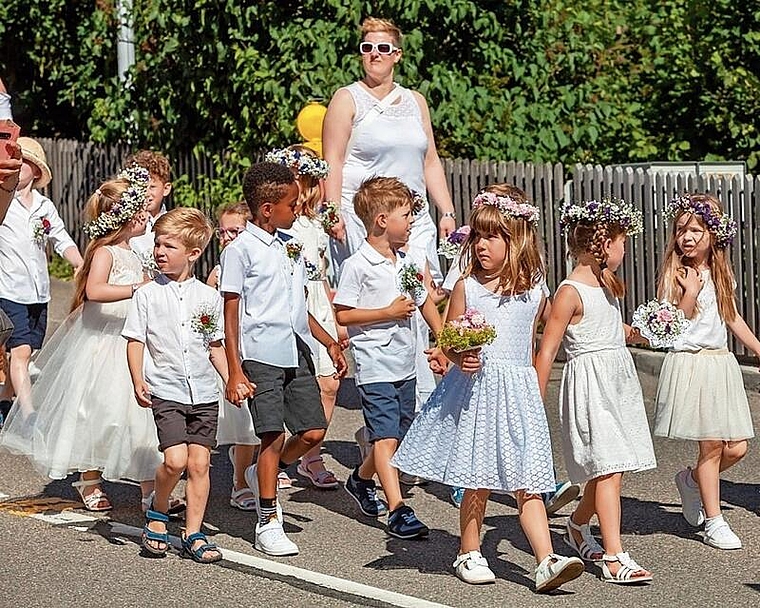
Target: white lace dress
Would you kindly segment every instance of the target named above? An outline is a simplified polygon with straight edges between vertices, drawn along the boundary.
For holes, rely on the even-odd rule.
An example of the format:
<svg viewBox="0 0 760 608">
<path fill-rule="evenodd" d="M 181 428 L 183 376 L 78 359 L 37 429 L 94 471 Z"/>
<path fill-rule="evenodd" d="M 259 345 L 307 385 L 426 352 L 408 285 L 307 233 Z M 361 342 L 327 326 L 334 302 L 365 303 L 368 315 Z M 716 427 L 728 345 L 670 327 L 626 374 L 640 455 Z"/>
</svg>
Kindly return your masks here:
<svg viewBox="0 0 760 608">
<path fill-rule="evenodd" d="M 347 257 L 358 250 L 366 236 L 366 230 L 354 210 L 353 197 L 363 181 L 373 176 L 397 177 L 408 187 L 426 197 L 424 163 L 429 143 L 424 131 L 420 107 L 410 90 L 400 87 L 388 94 L 395 97 L 401 91 L 400 103 L 392 104 L 369 125 L 363 125 L 362 120 L 378 101 L 362 84 L 356 82 L 345 88 L 351 94 L 355 107 L 354 127 L 356 131 L 347 150 L 342 177 L 341 212 L 346 225 L 346 244 L 341 244 L 331 238 L 331 257 L 338 268 Z M 424 207 L 415 217 L 409 242 L 426 251 L 433 278 L 439 283 L 442 279 L 437 252 L 436 227 L 433 223 L 427 202 Z"/>
<path fill-rule="evenodd" d="M 0 447 L 28 457 L 41 474 L 54 479 L 62 479 L 75 472 L 98 470 L 108 480 L 129 479 L 140 481 L 152 479 L 162 458 L 158 450 L 158 439 L 151 409 L 139 407 L 135 399 L 126 359 L 126 340 L 120 335 L 131 300 L 109 303 L 86 302 L 70 314 L 39 353 L 36 362 L 41 372 L 31 391 L 31 411 L 23 411 L 18 402 L 14 404 L 8 421 L 0 434 Z M 128 285 L 143 281 L 142 263 L 134 253 L 123 248 L 107 246 L 113 260 L 108 282 L 115 285 Z"/>
<path fill-rule="evenodd" d="M 542 297 L 542 287 L 538 285 L 528 292 L 513 297 L 499 296 L 485 289 L 474 278 L 465 278 L 466 307 L 478 309 L 496 329 L 497 337 L 493 343 L 484 347 L 481 353 L 482 369 L 472 376 L 455 367 L 448 372 L 414 421 L 391 462 L 402 471 L 451 486 L 507 492 L 522 489 L 537 493 L 553 491 L 555 486 L 549 429 L 532 360 L 532 328 Z"/>
<path fill-rule="evenodd" d="M 625 345 L 625 337 L 619 303 L 602 288 L 589 286 L 575 281 L 567 280 L 560 285 L 569 285 L 577 290 L 583 305 L 583 317 L 579 322 L 568 326 L 562 343 L 568 356 L 563 371 L 560 395 L 560 414 L 565 462 L 571 482 L 579 483 L 610 473 L 651 469 L 657 466 L 640 385 L 632 357 Z"/>
</svg>

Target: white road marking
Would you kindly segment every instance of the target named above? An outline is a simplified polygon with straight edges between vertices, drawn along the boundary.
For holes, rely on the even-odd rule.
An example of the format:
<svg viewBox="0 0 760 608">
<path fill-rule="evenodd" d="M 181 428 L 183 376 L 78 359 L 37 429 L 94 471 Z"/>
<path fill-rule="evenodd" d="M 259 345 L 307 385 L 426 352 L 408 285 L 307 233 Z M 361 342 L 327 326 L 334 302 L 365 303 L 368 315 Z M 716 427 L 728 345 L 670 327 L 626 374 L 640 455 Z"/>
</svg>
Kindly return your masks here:
<svg viewBox="0 0 760 608">
<path fill-rule="evenodd" d="M 291 577 L 324 588 L 358 597 L 371 599 L 402 608 L 449 608 L 445 605 L 371 586 L 282 563 L 226 549 L 220 546 L 225 560 L 280 576 Z M 140 537 L 143 529 L 112 522 L 110 527 L 113 533 Z M 180 547 L 180 539 L 175 536 L 170 536 L 171 544 L 176 548 Z"/>
<path fill-rule="evenodd" d="M 72 511 L 64 511 L 54 514 L 49 514 L 39 513 L 30 515 L 30 517 L 55 525 L 64 525 L 79 524 L 89 522 L 97 521 L 97 518 Z"/>
</svg>

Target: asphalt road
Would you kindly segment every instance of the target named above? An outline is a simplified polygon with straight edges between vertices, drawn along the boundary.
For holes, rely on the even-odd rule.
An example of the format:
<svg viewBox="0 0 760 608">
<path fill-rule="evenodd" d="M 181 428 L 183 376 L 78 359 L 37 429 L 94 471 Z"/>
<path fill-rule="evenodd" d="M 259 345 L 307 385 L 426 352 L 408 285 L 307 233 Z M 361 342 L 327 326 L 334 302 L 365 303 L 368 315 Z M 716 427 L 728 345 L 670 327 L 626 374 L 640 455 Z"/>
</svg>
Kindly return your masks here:
<svg viewBox="0 0 760 608">
<path fill-rule="evenodd" d="M 623 546 L 655 575 L 654 585 L 630 588 L 601 583 L 595 567 L 554 595 L 540 596 L 532 593 L 533 559 L 518 523 L 513 501 L 505 496 L 490 501 L 484 525 L 483 552 L 498 577 L 496 585 L 471 587 L 453 577 L 451 565 L 458 548 L 458 512 L 448 501 L 448 489 L 434 484 L 413 488 L 407 500 L 432 530 L 428 541 L 401 541 L 387 536 L 381 523 L 364 518 L 344 490 L 322 491 L 310 488 L 304 479 L 282 494 L 286 531 L 302 550 L 298 557 L 270 560 L 252 548 L 254 517 L 229 507 L 231 467 L 224 448 L 213 454 L 212 493 L 206 518 L 207 530 L 222 548 L 275 562 L 273 567 L 249 564 L 244 558 L 205 567 L 171 554 L 165 559 L 144 559 L 128 527 L 142 527 L 138 488 L 130 484 L 106 484 L 116 509 L 91 521 L 49 523 L 30 516 L 32 511 L 57 512 L 77 499 L 69 482 L 42 479 L 25 459 L 0 453 L 0 492 L 9 496 L 0 507 L 0 607 L 107 606 L 293 606 L 404 605 L 400 599 L 384 601 L 362 598 L 362 591 L 329 589 L 324 584 L 306 581 L 298 572 L 271 573 L 280 563 L 440 604 L 467 607 L 504 605 L 603 606 L 760 606 L 760 529 L 760 487 L 756 484 L 760 458 L 753 445 L 744 461 L 725 475 L 722 485 L 724 513 L 746 548 L 728 553 L 707 547 L 681 516 L 673 475 L 694 457 L 693 444 L 655 439 L 658 469 L 625 477 L 623 495 Z M 344 480 L 359 458 L 352 439 L 362 415 L 346 398 L 337 411 L 325 444 L 326 462 Z M 68 286 L 56 282 L 50 322 L 58 323 L 65 312 Z M 549 522 L 556 551 L 569 554 L 561 540 L 568 508 Z M 554 434 L 558 428 L 556 411 L 558 367 L 548 395 L 549 420 Z M 642 373 L 641 379 L 650 415 L 656 378 Z M 760 419 L 760 394 L 750 394 L 755 423 Z M 562 476 L 562 458 L 555 447 L 555 459 Z M 170 529 L 178 534 L 179 522 Z M 419 605 L 412 598 L 405 605 Z"/>
</svg>

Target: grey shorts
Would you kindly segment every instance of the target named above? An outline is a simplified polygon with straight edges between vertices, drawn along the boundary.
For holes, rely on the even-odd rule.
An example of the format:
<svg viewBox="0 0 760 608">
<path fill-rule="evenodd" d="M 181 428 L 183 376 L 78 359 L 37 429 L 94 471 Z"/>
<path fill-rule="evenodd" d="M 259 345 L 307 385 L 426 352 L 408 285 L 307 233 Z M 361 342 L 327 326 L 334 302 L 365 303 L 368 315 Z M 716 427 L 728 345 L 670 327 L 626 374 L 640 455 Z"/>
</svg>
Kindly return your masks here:
<svg viewBox="0 0 760 608">
<path fill-rule="evenodd" d="M 304 343 L 298 340 L 298 368 L 282 368 L 250 360 L 243 361 L 242 366 L 247 378 L 256 385 L 255 395 L 248 401 L 256 434 L 260 438 L 264 433 L 283 432 L 285 425 L 293 435 L 312 429 L 326 429 L 327 425 L 314 368 L 309 349 Z"/>
<path fill-rule="evenodd" d="M 182 444 L 195 444 L 214 448 L 216 444 L 216 436 L 218 417 L 218 402 L 192 405 L 183 404 L 153 396 L 152 397 L 152 410 L 158 434 L 159 444 L 159 450 L 163 452 L 167 448 Z"/>
</svg>

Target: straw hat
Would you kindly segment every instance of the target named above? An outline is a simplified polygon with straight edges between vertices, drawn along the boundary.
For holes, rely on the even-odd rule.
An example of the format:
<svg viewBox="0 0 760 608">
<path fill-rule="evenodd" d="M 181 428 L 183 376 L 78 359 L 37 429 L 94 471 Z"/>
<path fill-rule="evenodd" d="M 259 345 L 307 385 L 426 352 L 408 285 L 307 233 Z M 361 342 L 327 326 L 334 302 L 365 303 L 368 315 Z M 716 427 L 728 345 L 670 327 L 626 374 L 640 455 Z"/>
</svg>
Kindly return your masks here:
<svg viewBox="0 0 760 608">
<path fill-rule="evenodd" d="M 33 183 L 32 188 L 37 189 L 43 188 L 51 181 L 52 177 L 51 171 L 46 161 L 46 155 L 41 145 L 33 139 L 28 137 L 19 137 L 17 142 L 21 149 L 22 155 L 22 159 L 36 166 L 40 171 L 41 175 Z"/>
</svg>

